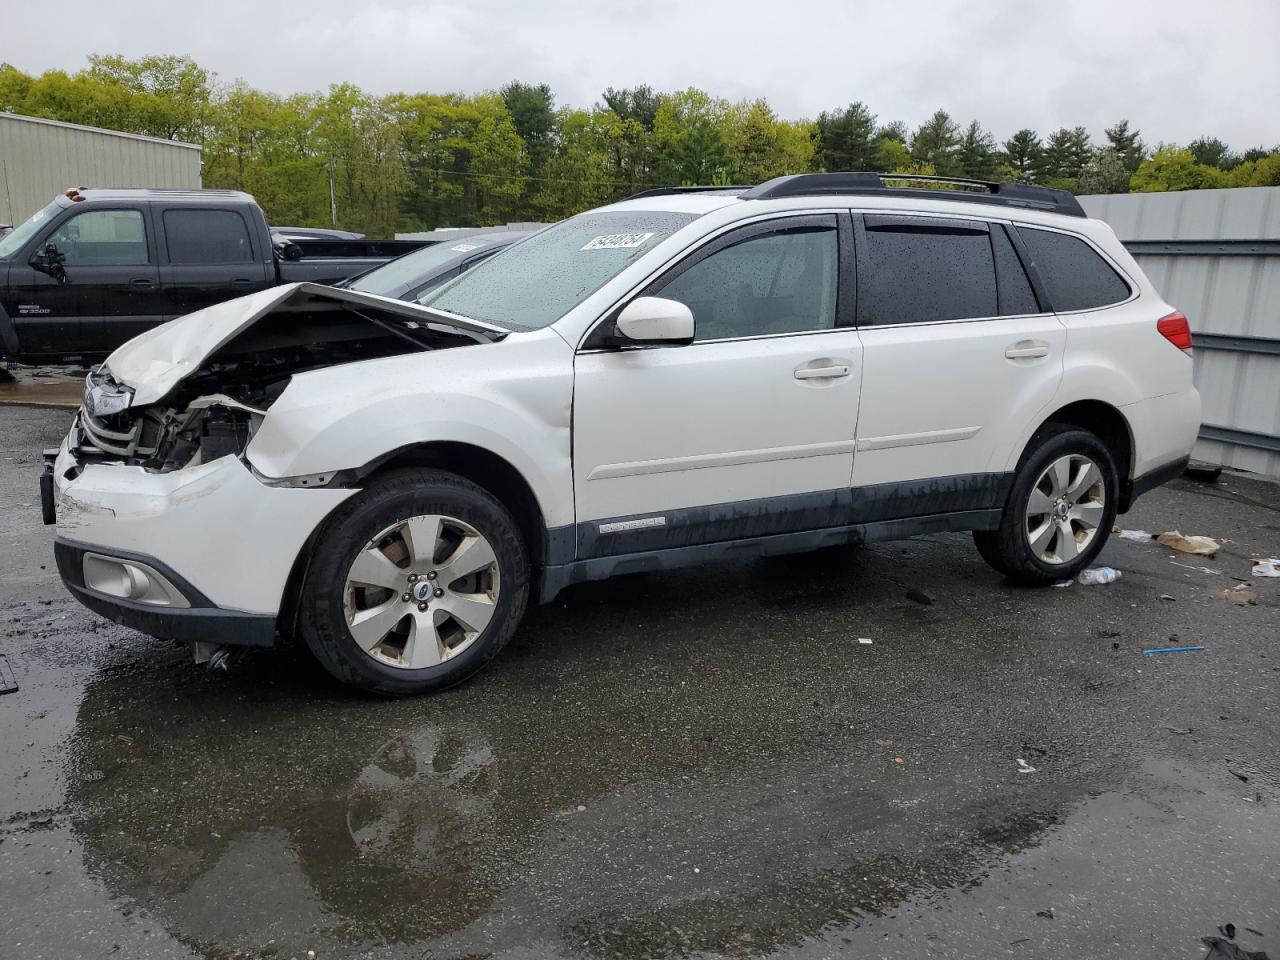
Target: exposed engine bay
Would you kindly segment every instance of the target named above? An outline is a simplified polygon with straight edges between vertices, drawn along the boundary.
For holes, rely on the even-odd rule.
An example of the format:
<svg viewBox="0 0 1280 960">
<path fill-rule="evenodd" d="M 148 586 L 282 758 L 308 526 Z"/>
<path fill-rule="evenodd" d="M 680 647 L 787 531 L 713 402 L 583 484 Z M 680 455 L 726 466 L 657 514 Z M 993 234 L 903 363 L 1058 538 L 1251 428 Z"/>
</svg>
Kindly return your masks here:
<svg viewBox="0 0 1280 960">
<path fill-rule="evenodd" d="M 491 341 L 495 335 L 422 319 L 409 319 L 399 312 L 361 304 L 316 301 L 313 297 L 307 309 L 279 309 L 266 314 L 221 346 L 157 402 L 141 406 L 131 406 L 132 390 L 114 380 L 107 362 L 91 373 L 86 381 L 85 400 L 72 431 L 71 441 L 83 462 L 122 462 L 156 472 L 170 472 L 244 451 L 269 409 L 295 374 L 327 367 L 428 350 L 439 350 Z"/>
</svg>

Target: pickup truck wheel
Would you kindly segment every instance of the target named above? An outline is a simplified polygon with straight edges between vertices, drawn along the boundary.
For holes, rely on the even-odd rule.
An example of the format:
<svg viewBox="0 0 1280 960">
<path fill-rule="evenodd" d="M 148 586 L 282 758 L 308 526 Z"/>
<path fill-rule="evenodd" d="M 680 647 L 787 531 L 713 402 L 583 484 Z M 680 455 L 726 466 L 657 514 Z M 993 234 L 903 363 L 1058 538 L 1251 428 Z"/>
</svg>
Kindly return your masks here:
<svg viewBox="0 0 1280 960">
<path fill-rule="evenodd" d="M 1057 424 L 1035 437 L 1017 472 L 997 530 L 974 532 L 974 539 L 981 555 L 994 568 L 1017 582 L 1039 586 L 1072 578 L 1092 563 L 1106 541 L 1115 518 L 1118 498 L 1118 479 L 1112 455 L 1100 439 L 1088 431 Z"/>
<path fill-rule="evenodd" d="M 395 473 L 377 481 L 337 510 L 320 533 L 301 599 L 301 628 L 308 645 L 323 666 L 339 680 L 381 695 L 402 696 L 457 684 L 487 664 L 511 638 L 526 608 L 529 590 L 529 560 L 517 525 L 507 510 L 488 492 L 461 477 L 437 470 Z"/>
</svg>

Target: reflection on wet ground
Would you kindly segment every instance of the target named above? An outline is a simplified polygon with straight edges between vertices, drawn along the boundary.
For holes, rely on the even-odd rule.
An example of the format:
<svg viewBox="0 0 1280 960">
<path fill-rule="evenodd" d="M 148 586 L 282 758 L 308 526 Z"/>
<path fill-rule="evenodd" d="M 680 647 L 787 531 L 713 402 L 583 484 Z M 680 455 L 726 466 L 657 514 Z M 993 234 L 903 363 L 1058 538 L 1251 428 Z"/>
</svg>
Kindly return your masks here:
<svg viewBox="0 0 1280 960">
<path fill-rule="evenodd" d="M 24 691 L 0 701 L 6 733 L 0 755 L 19 776 L 0 810 L 0 957 L 8 946 L 75 944 L 43 955 L 255 957 L 529 957 L 1122 956 L 1203 957 L 1198 938 L 1227 920 L 1274 938 L 1280 931 L 1277 684 L 1280 584 L 1261 583 L 1256 607 L 1223 603 L 1219 590 L 1280 532 L 1275 489 L 1256 485 L 1246 498 L 1185 486 L 1151 495 L 1125 523 L 1155 529 L 1165 517 L 1237 541 L 1215 560 L 1221 579 L 1180 569 L 1157 547 L 1116 541 L 1103 557 L 1126 574 L 1110 587 L 1025 591 L 1000 583 L 959 535 L 582 586 L 534 613 L 510 650 L 474 681 L 438 696 L 401 702 L 364 699 L 334 686 L 302 651 L 264 651 L 221 675 L 190 665 L 183 650 L 98 621 L 63 598 L 45 573 L 8 572 L 3 628 Z M 1178 636 L 1206 644 L 1202 655 L 1143 658 L 1140 648 Z M 929 591 L 932 605 L 906 599 L 911 587 Z"/>
<path fill-rule="evenodd" d="M 1112 622 L 1090 597 L 985 588 L 991 617 L 973 618 L 964 578 L 978 573 L 966 558 L 952 596 L 931 607 L 903 601 L 894 573 L 902 555 L 925 554 L 914 562 L 952 564 L 965 546 L 958 538 L 870 552 L 845 551 L 665 579 L 647 578 L 594 587 L 536 615 L 512 653 L 476 682 L 436 698 L 403 702 L 368 701 L 334 689 L 301 654 L 257 656 L 228 679 L 181 664 L 140 657 L 101 672 L 87 687 L 74 736 L 73 823 L 94 869 L 116 894 L 138 902 L 198 952 L 265 952 L 273 940 L 342 957 L 375 948 L 461 957 L 540 944 L 545 952 L 608 957 L 714 954 L 744 956 L 799 949 L 939 890 L 970 886 L 1105 791 L 1120 789 L 1137 756 L 1158 754 L 1176 735 L 1158 727 L 1132 650 L 1117 651 L 1093 624 Z M 1063 613 L 1075 648 L 1046 656 L 1059 625 L 1010 630 L 1035 609 Z M 855 641 L 864 630 L 878 636 L 870 648 Z M 1019 756 L 1037 772 L 1018 774 Z"/>
</svg>

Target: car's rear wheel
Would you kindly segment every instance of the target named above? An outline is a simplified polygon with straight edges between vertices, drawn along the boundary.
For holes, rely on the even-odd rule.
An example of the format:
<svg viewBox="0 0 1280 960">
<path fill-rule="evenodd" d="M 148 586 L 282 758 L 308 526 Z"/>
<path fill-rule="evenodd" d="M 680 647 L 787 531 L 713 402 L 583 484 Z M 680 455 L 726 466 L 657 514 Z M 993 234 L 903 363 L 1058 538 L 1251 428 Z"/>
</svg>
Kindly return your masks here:
<svg viewBox="0 0 1280 960">
<path fill-rule="evenodd" d="M 1018 470 L 998 529 L 974 532 L 974 540 L 983 558 L 994 568 L 1017 581 L 1029 584 L 1046 584 L 1074 577 L 1093 561 L 1105 543 L 1115 517 L 1119 489 L 1114 457 L 1098 437 L 1081 429 L 1062 425 L 1049 427 L 1034 438 Z"/>
<path fill-rule="evenodd" d="M 337 679 L 379 694 L 399 697 L 456 684 L 487 664 L 512 636 L 528 602 L 529 561 L 518 527 L 508 511 L 485 490 L 458 476 L 438 471 L 414 471 L 388 475 L 336 510 L 319 536 L 303 590 L 300 620 L 303 634 L 315 656 Z"/>
</svg>

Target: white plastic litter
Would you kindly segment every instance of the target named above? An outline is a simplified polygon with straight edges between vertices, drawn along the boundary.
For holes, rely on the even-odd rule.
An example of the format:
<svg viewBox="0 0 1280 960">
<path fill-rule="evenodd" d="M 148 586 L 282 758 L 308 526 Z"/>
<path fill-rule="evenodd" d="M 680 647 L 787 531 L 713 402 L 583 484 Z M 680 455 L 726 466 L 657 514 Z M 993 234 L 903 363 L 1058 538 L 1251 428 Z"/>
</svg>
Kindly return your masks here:
<svg viewBox="0 0 1280 960">
<path fill-rule="evenodd" d="M 1122 572 L 1110 567 L 1099 567 L 1080 572 L 1077 580 L 1082 585 L 1109 584 L 1120 578 Z"/>
<path fill-rule="evenodd" d="M 1017 773 L 1022 774 L 1028 774 L 1035 773 L 1037 769 L 1029 764 L 1022 758 L 1017 758 L 1016 762 L 1018 765 Z"/>
<path fill-rule="evenodd" d="M 858 644 L 869 645 L 873 644 L 873 640 L 870 638 L 858 638 Z"/>
<path fill-rule="evenodd" d="M 1121 529 L 1117 534 L 1120 539 L 1132 541 L 1149 542 L 1154 539 L 1154 535 L 1144 530 L 1139 530 Z"/>
<path fill-rule="evenodd" d="M 1280 558 L 1273 557 L 1264 559 L 1255 559 L 1253 562 L 1252 575 L 1256 577 L 1280 577 Z"/>
</svg>

